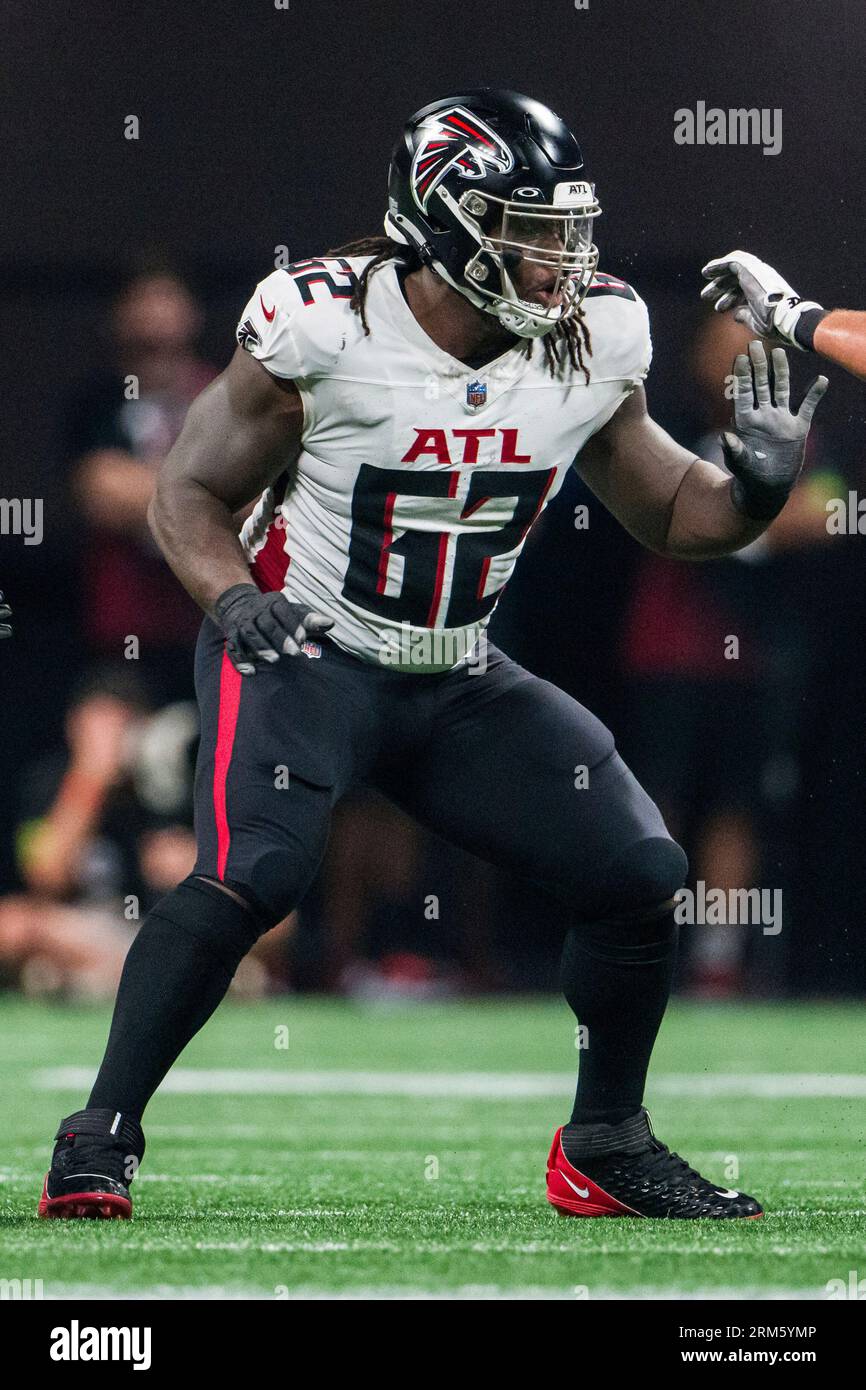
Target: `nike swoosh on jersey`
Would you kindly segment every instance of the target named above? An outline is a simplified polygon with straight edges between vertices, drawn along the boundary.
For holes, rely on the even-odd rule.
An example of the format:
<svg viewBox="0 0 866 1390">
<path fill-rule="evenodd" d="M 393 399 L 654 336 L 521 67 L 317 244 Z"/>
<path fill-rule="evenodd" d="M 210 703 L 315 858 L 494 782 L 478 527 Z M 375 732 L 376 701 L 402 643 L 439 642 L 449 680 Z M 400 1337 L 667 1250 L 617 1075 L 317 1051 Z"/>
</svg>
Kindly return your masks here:
<svg viewBox="0 0 866 1390">
<path fill-rule="evenodd" d="M 560 1170 L 560 1174 L 576 1194 L 582 1198 L 589 1198 L 589 1188 L 582 1188 L 576 1185 L 565 1173 Z"/>
<path fill-rule="evenodd" d="M 274 318 L 276 310 L 276 304 L 270 310 L 266 307 L 262 296 L 260 295 L 261 306 L 266 319 L 268 322 L 272 322 Z"/>
</svg>

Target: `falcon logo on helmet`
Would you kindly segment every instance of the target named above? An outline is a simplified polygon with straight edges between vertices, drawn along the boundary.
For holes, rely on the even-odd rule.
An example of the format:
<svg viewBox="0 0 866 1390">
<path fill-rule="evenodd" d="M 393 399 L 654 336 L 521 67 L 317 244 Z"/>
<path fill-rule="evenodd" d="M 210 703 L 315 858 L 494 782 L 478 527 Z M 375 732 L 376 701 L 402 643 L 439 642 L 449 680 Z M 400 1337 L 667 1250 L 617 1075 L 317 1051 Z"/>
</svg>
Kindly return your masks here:
<svg viewBox="0 0 866 1390">
<path fill-rule="evenodd" d="M 543 104 L 514 91 L 484 88 L 443 97 L 410 116 L 392 154 L 385 231 L 394 242 L 414 247 L 420 261 L 477 308 L 496 317 L 505 329 L 519 337 L 542 337 L 577 315 L 596 268 L 598 257 L 591 226 L 600 212 L 593 185 L 586 179 L 580 148 L 565 122 Z"/>
<path fill-rule="evenodd" d="M 452 168 L 456 168 L 461 177 L 469 179 L 483 178 L 489 169 L 505 174 L 514 167 L 514 158 L 510 149 L 486 124 L 463 107 L 456 106 L 448 110 L 432 115 L 420 124 L 426 135 L 415 152 L 410 179 L 414 198 L 421 210 L 426 211 L 429 198 L 438 184 Z"/>
</svg>

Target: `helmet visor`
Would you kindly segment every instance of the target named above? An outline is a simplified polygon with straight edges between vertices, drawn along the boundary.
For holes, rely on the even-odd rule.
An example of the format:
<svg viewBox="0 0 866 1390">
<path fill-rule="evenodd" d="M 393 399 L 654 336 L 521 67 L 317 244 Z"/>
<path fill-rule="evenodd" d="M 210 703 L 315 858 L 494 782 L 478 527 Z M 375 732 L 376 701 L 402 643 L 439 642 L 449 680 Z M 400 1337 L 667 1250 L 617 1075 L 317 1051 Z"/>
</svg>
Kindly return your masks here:
<svg viewBox="0 0 866 1390">
<path fill-rule="evenodd" d="M 482 249 L 495 256 L 501 269 L 504 289 L 509 297 L 547 316 L 560 318 L 574 311 L 588 288 L 598 261 L 598 251 L 593 242 L 593 220 L 601 211 L 594 200 L 572 208 L 545 205 L 529 209 L 525 206 L 503 201 L 501 218 L 482 239 Z"/>
</svg>

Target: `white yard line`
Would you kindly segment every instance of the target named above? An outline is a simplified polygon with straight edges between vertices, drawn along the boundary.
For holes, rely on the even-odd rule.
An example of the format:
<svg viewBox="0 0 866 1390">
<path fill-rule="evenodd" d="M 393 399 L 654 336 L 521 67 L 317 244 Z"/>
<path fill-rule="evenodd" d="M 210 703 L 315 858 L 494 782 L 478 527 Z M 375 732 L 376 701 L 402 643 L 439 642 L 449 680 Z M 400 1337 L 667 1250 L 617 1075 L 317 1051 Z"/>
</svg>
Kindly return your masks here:
<svg viewBox="0 0 866 1390">
<path fill-rule="evenodd" d="M 133 1259 L 153 1253 L 167 1257 L 179 1250 L 198 1252 L 200 1256 L 301 1255 L 339 1256 L 335 1267 L 347 1269 L 346 1261 L 354 1255 L 429 1256 L 496 1256 L 509 1255 L 534 1256 L 546 1259 L 561 1255 L 578 1258 L 588 1276 L 591 1262 L 612 1256 L 662 1256 L 717 1260 L 727 1263 L 749 1257 L 753 1252 L 746 1240 L 726 1246 L 701 1247 L 673 1240 L 653 1239 L 652 1244 L 637 1249 L 633 1238 L 611 1239 L 584 1251 L 571 1242 L 548 1240 L 468 1240 L 438 1241 L 407 1238 L 405 1242 L 378 1239 L 322 1240 L 207 1240 L 188 1242 L 128 1237 L 112 1232 L 112 1250 L 115 1254 L 128 1253 Z M 841 1244 L 806 1240 L 792 1244 L 763 1245 L 758 1253 L 780 1259 L 827 1256 L 844 1263 L 848 1256 L 840 1253 Z M 2 1241 L 5 1259 L 33 1250 L 32 1238 L 12 1238 Z M 106 1248 L 95 1235 L 75 1242 L 79 1254 L 90 1255 Z M 289 1212 L 276 1210 L 268 1215 L 274 1222 L 289 1216 L 310 1217 L 309 1211 Z M 44 1285 L 53 1295 L 58 1287 L 48 1275 Z M 335 1220 L 349 1215 L 342 1210 L 324 1214 Z M 219 1262 L 219 1273 L 224 1274 L 229 1266 L 226 1260 Z M 828 1269 L 828 1275 L 839 1272 L 835 1267 Z M 286 1282 L 278 1276 L 275 1282 Z"/>
<path fill-rule="evenodd" d="M 572 1073 L 425 1072 L 407 1072 L 358 1070 L 282 1071 L 267 1069 L 213 1069 L 176 1067 L 162 1084 L 161 1093 L 187 1094 L 306 1095 L 343 1094 L 424 1098 L 523 1099 L 560 1098 L 574 1086 Z M 731 1096 L 765 1098 L 866 1098 L 866 1073 L 671 1073 L 657 1075 L 650 1080 L 650 1097 L 696 1097 Z M 46 1091 L 79 1091 L 91 1085 L 94 1073 L 88 1068 L 71 1066 L 38 1070 L 33 1077 L 35 1086 Z"/>
<path fill-rule="evenodd" d="M 67 1299 L 124 1301 L 135 1300 L 253 1300 L 279 1303 L 283 1301 L 454 1301 L 514 1301 L 527 1300 L 560 1301 L 656 1300 L 701 1301 L 709 1299 L 773 1301 L 777 1300 L 820 1301 L 826 1298 L 824 1290 L 811 1288 L 710 1286 L 688 1290 L 673 1286 L 638 1285 L 626 1289 L 589 1288 L 587 1300 L 578 1286 L 550 1287 L 541 1286 L 459 1285 L 451 1289 L 410 1286 L 374 1285 L 335 1289 L 307 1285 L 289 1289 L 278 1298 L 274 1292 L 258 1287 L 238 1287 L 218 1285 L 188 1286 L 159 1285 L 125 1290 L 108 1286 L 53 1283 L 45 1294 L 46 1300 Z"/>
</svg>

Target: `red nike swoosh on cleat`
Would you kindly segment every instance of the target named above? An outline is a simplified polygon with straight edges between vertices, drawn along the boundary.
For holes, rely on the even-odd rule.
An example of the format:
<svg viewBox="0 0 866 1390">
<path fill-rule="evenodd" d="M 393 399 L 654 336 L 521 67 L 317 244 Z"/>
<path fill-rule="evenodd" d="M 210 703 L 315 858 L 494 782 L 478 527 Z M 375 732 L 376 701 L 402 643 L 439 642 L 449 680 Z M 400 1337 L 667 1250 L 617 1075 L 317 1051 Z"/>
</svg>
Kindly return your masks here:
<svg viewBox="0 0 866 1390">
<path fill-rule="evenodd" d="M 263 312 L 267 321 L 272 322 L 274 318 L 276 310 L 275 304 L 269 311 L 265 304 L 262 296 L 260 294 L 260 300 Z"/>
</svg>

